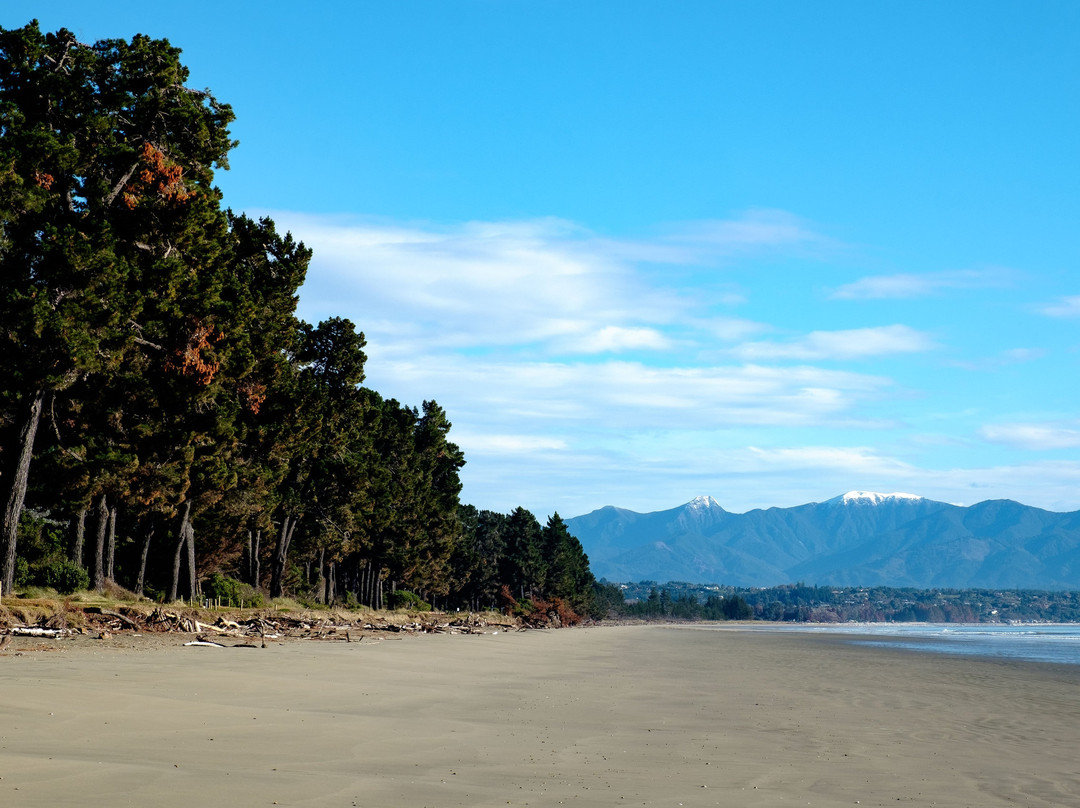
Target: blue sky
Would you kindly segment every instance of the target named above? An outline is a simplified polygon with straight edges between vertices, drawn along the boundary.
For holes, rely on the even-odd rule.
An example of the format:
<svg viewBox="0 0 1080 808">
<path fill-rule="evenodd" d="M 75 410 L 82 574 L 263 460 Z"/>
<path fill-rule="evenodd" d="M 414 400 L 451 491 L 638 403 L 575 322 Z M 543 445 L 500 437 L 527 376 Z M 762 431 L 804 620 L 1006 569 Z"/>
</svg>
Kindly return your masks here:
<svg viewBox="0 0 1080 808">
<path fill-rule="evenodd" d="M 46 31 L 68 26 L 84 41 L 146 33 L 182 47 L 192 82 L 234 106 L 239 144 L 218 180 L 229 207 L 270 216 L 316 251 L 300 311 L 311 322 L 336 314 L 352 318 L 369 338 L 368 384 L 415 406 L 432 397 L 447 409 L 466 457 L 463 499 L 484 508 L 577 515 L 607 504 L 643 511 L 670 508 L 706 493 L 733 511 L 823 500 L 848 490 L 903 491 L 963 504 L 1004 497 L 1055 510 L 1080 510 L 1080 137 L 1080 5 L 1072 2 L 528 2 L 488 1 L 186 4 L 183 13 L 163 13 L 151 3 L 6 2 L 0 8 L 0 24 L 12 28 L 36 16 Z"/>
</svg>

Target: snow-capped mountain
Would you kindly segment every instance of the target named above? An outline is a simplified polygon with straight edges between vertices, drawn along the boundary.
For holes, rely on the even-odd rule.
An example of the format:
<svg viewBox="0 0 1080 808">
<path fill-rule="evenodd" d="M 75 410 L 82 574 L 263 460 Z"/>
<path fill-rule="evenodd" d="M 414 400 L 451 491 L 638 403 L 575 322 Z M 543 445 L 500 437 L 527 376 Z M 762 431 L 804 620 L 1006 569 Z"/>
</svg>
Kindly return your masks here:
<svg viewBox="0 0 1080 808">
<path fill-rule="evenodd" d="M 588 554 L 594 574 L 614 581 L 669 580 L 749 586 L 766 586 L 801 581 L 818 584 L 911 586 L 921 588 L 1024 588 L 1065 589 L 1080 588 L 1080 512 L 1054 513 L 1006 500 L 984 502 L 966 508 L 910 494 L 853 491 L 828 500 L 789 508 L 758 509 L 742 514 L 727 513 L 712 497 L 701 496 L 678 508 L 646 514 L 610 507 L 565 520 Z"/>
<path fill-rule="evenodd" d="M 886 494 L 862 491 L 850 491 L 840 496 L 827 500 L 826 504 L 846 505 L 857 504 L 879 505 L 890 501 L 901 500 L 923 500 L 922 496 L 904 493 L 894 493 Z"/>
</svg>

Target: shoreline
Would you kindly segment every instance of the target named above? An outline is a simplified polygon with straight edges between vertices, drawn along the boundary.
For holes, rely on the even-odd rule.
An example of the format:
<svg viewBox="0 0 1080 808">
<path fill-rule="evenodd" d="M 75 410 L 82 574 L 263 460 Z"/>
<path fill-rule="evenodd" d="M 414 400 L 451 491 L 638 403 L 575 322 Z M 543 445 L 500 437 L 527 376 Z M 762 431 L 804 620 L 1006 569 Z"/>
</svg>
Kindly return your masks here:
<svg viewBox="0 0 1080 808">
<path fill-rule="evenodd" d="M 1 658 L 0 802 L 32 808 L 86 802 L 114 805 L 186 806 L 210 793 L 215 804 L 312 806 L 633 805 L 815 805 L 1056 806 L 1080 802 L 1073 751 L 1080 740 L 1080 669 L 1052 664 L 951 657 L 853 645 L 833 636 L 739 630 L 700 632 L 684 626 L 638 625 L 454 636 L 440 635 L 366 643 L 290 642 L 250 651 L 163 645 L 122 654 L 87 643 L 64 653 Z"/>
</svg>

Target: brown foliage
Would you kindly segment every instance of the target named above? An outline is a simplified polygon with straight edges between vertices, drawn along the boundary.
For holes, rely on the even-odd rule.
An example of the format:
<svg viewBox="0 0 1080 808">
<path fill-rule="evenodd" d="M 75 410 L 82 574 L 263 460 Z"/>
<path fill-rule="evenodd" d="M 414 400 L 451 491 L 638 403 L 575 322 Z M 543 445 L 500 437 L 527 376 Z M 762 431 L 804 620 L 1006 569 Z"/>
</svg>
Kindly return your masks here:
<svg viewBox="0 0 1080 808">
<path fill-rule="evenodd" d="M 265 384 L 249 380 L 246 380 L 238 386 L 238 391 L 242 404 L 253 414 L 258 414 L 262 403 L 264 402 L 267 396 L 267 388 Z"/>
<path fill-rule="evenodd" d="M 192 329 L 184 346 L 174 351 L 166 361 L 166 370 L 178 371 L 183 375 L 192 377 L 198 385 L 204 387 L 212 381 L 220 367 L 220 363 L 206 358 L 201 353 L 224 336 L 209 325 L 196 324 Z"/>
<path fill-rule="evenodd" d="M 164 153 L 149 143 L 145 143 L 140 155 L 141 168 L 128 185 L 123 195 L 123 201 L 128 209 L 134 209 L 148 195 L 153 195 L 167 203 L 184 203 L 195 193 L 187 187 L 183 179 L 183 168 L 167 158 Z"/>
</svg>

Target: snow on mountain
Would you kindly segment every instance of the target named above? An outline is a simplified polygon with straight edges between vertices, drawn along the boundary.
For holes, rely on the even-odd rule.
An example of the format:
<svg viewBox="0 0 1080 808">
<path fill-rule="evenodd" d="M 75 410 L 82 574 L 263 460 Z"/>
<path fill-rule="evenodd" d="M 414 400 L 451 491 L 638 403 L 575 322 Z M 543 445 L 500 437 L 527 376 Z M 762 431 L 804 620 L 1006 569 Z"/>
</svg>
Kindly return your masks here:
<svg viewBox="0 0 1080 808">
<path fill-rule="evenodd" d="M 686 508 L 693 510 L 705 510 L 713 508 L 721 508 L 720 504 L 715 499 L 707 495 L 696 497 L 686 504 Z"/>
<path fill-rule="evenodd" d="M 712 497 L 701 496 L 678 508 L 643 514 L 609 507 L 565 520 L 588 554 L 594 574 L 614 581 L 669 580 L 749 586 L 768 586 L 799 581 L 823 584 L 966 588 L 1080 589 L 1080 512 L 1052 513 L 1003 499 L 962 507 L 910 494 L 852 491 L 826 501 L 787 508 L 756 509 L 743 514 L 726 512 Z"/>
<path fill-rule="evenodd" d="M 891 500 L 919 501 L 926 499 L 921 496 L 899 492 L 885 494 L 881 493 L 864 491 L 851 491 L 827 501 L 826 504 L 842 504 L 846 505 L 856 503 L 878 505 Z"/>
</svg>

